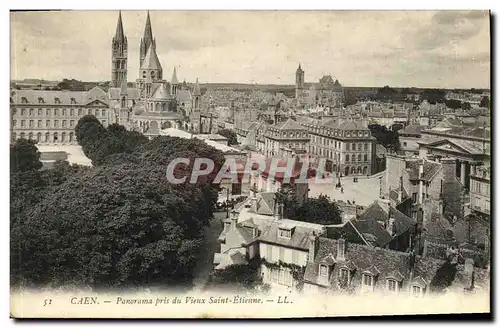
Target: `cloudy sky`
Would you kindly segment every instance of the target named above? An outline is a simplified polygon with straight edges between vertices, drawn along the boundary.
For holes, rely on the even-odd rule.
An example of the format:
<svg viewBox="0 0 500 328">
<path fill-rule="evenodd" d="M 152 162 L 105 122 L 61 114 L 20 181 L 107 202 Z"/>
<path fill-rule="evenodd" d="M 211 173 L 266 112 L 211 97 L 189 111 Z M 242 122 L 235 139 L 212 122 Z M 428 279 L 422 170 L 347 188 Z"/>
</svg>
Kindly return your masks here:
<svg viewBox="0 0 500 328">
<path fill-rule="evenodd" d="M 293 84 L 295 70 L 299 62 L 305 70 L 306 82 L 316 82 L 322 75 L 330 74 L 346 86 L 401 86 L 459 88 L 488 88 L 490 77 L 490 42 L 488 13 L 484 11 L 443 11 L 439 12 L 423 11 L 249 11 L 245 12 L 217 11 L 151 11 L 152 28 L 165 77 L 169 79 L 176 65 L 179 80 L 193 81 L 198 77 L 201 82 L 227 82 Z M 89 81 L 109 80 L 111 69 L 111 39 L 115 33 L 118 11 L 66 11 L 62 12 L 11 12 L 11 79 L 36 78 L 55 80 L 70 78 Z M 128 80 L 133 82 L 138 76 L 139 47 L 146 19 L 146 11 L 122 11 L 123 23 L 128 42 Z"/>
</svg>

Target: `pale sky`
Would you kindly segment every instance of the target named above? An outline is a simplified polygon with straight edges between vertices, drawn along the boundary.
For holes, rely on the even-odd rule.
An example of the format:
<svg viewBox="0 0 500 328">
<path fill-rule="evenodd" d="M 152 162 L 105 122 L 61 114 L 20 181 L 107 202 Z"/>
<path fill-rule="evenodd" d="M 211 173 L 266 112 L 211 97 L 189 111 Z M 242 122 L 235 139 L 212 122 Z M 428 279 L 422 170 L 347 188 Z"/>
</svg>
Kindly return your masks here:
<svg viewBox="0 0 500 328">
<path fill-rule="evenodd" d="M 482 11 L 246 11 L 150 11 L 152 27 L 165 78 L 170 80 L 174 65 L 177 69 L 178 80 L 192 82 L 197 78 L 203 83 L 249 83 L 294 84 L 296 68 L 300 62 L 305 72 L 305 82 L 317 82 L 322 75 L 330 74 L 346 86 L 389 86 L 460 88 L 490 88 L 490 41 L 488 12 Z M 11 79 L 36 78 L 55 80 L 70 78 L 87 81 L 105 81 L 111 78 L 111 40 L 115 33 L 119 11 L 64 11 L 60 12 L 11 12 Z M 128 81 L 134 81 L 138 76 L 140 39 L 143 35 L 147 11 L 122 11 L 124 31 L 128 39 Z"/>
</svg>

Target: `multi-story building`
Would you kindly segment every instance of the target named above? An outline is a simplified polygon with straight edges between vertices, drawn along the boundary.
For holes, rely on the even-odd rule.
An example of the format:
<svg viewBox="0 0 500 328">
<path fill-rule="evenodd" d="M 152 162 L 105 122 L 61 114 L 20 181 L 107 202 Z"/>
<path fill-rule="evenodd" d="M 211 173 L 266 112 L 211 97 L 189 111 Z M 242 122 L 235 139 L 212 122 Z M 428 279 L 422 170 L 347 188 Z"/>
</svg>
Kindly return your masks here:
<svg viewBox="0 0 500 328">
<path fill-rule="evenodd" d="M 375 172 L 376 156 L 376 139 L 372 137 L 369 129 L 356 120 L 332 120 L 323 124 L 313 120 L 308 122 L 303 120 L 301 123 L 308 131 L 310 136 L 310 143 L 309 152 L 315 156 L 327 159 L 326 169 L 331 172 L 337 172 L 343 175 L 370 175 Z"/>
<path fill-rule="evenodd" d="M 288 155 L 290 150 L 296 154 L 308 152 L 309 148 L 309 135 L 307 129 L 302 126 L 292 119 L 288 118 L 288 119 L 269 126 L 266 128 L 264 135 L 264 154 L 269 157 L 277 156 L 284 157 Z"/>
<path fill-rule="evenodd" d="M 80 91 L 53 91 L 31 90 L 15 90 L 11 91 L 10 103 L 11 115 L 12 119 L 11 123 L 12 127 L 11 135 L 12 141 L 21 138 L 35 140 L 40 144 L 76 144 L 76 138 L 74 132 L 77 123 L 80 118 L 86 115 L 94 115 L 105 127 L 109 124 L 111 116 L 109 109 L 109 99 L 107 94 L 99 87 L 95 87 L 88 92 Z"/>
<path fill-rule="evenodd" d="M 449 259 L 438 259 L 416 255 L 412 252 L 408 253 L 389 250 L 359 244 L 349 243 L 343 238 L 333 239 L 310 235 L 308 258 L 304 276 L 304 293 L 308 295 L 318 295 L 318 293 L 370 295 L 374 293 L 390 296 L 401 296 L 424 297 L 435 292 L 443 293 L 449 290 L 462 292 L 466 289 L 487 290 L 489 285 L 489 272 L 484 269 L 474 267 L 474 259 L 467 259 L 464 265 L 457 264 L 456 254 L 451 254 Z M 450 264 L 456 267 L 456 271 L 444 279 L 440 272 Z M 441 286 L 445 284 L 449 285 L 447 289 Z"/>
<path fill-rule="evenodd" d="M 481 166 L 477 167 L 474 173 L 470 175 L 470 182 L 471 186 L 470 191 L 470 203 L 471 211 L 481 216 L 485 216 L 489 217 L 491 208 L 490 198 L 491 194 L 490 188 L 490 184 L 491 166 Z"/>
</svg>

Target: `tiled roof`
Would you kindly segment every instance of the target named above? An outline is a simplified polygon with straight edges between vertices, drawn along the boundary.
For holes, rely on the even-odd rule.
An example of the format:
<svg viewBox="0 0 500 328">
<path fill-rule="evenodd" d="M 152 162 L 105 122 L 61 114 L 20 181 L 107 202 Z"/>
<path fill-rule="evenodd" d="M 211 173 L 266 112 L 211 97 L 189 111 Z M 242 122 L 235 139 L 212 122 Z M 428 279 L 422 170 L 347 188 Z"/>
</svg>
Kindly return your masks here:
<svg viewBox="0 0 500 328">
<path fill-rule="evenodd" d="M 192 99 L 191 92 L 188 90 L 178 90 L 176 98 L 177 100 L 180 104 L 185 103 L 185 104 L 190 103 L 191 103 Z"/>
<path fill-rule="evenodd" d="M 289 118 L 285 121 L 279 122 L 272 127 L 282 130 L 307 130 L 304 127 L 295 121 Z"/>
<path fill-rule="evenodd" d="M 278 237 L 279 221 L 272 223 L 267 230 L 262 233 L 257 239 L 262 242 L 280 245 L 287 247 L 299 249 L 304 250 L 308 250 L 308 246 L 309 236 L 313 234 L 314 230 L 306 228 L 299 226 L 295 227 L 293 232 L 291 238 L 282 238 Z"/>
<path fill-rule="evenodd" d="M 367 126 L 364 126 L 360 120 L 349 120 L 346 122 L 340 122 L 336 120 L 331 120 L 322 125 L 324 126 L 336 129 L 345 130 L 361 130 L 366 131 L 364 130 L 369 130 Z"/>
<path fill-rule="evenodd" d="M 10 97 L 13 99 L 13 103 L 18 104 L 23 104 L 23 98 L 26 98 L 27 104 L 54 105 L 71 105 L 74 98 L 75 104 L 80 105 L 88 104 L 96 100 L 98 100 L 108 105 L 109 101 L 107 94 L 99 87 L 95 87 L 88 91 L 56 91 L 34 90 L 15 90 L 14 94 Z M 43 99 L 43 104 L 39 101 Z M 59 103 L 55 103 L 58 99 Z"/>
<path fill-rule="evenodd" d="M 370 234 L 375 237 L 374 246 L 383 247 L 390 243 L 393 239 L 402 234 L 415 227 L 416 221 L 402 213 L 394 207 L 386 204 L 382 204 L 377 201 L 375 201 L 356 219 L 351 222 L 361 234 Z M 387 230 L 384 224 L 388 223 L 391 214 L 394 220 L 395 230 L 393 237 Z"/>
<path fill-rule="evenodd" d="M 407 253 L 399 252 L 346 242 L 345 245 L 345 259 L 344 263 L 349 263 L 360 272 L 367 270 L 374 267 L 380 272 L 378 279 L 384 279 L 391 275 L 398 273 L 402 275 L 405 279 L 409 279 L 410 255 Z M 331 253 L 337 259 L 337 240 L 319 237 L 319 246 L 314 261 L 307 264 L 304 276 L 304 280 L 310 282 L 317 283 L 319 261 Z M 331 279 L 335 278 L 333 274 Z"/>
<path fill-rule="evenodd" d="M 109 96 L 109 99 L 114 100 L 116 100 L 120 99 L 121 88 L 109 88 L 108 92 Z M 139 90 L 136 88 L 127 88 L 127 99 L 131 99 L 130 100 L 134 99 L 139 99 Z"/>
<path fill-rule="evenodd" d="M 408 173 L 410 180 L 416 180 L 421 179 L 426 181 L 430 181 L 441 168 L 441 164 L 424 159 L 417 161 L 406 161 L 406 169 Z M 423 160 L 423 176 L 422 179 L 419 175 L 419 165 Z"/>
<path fill-rule="evenodd" d="M 421 131 L 425 130 L 427 127 L 428 126 L 420 125 L 410 125 L 399 131 L 398 132 L 399 135 L 406 135 L 415 136 L 419 136 L 421 135 Z"/>
</svg>

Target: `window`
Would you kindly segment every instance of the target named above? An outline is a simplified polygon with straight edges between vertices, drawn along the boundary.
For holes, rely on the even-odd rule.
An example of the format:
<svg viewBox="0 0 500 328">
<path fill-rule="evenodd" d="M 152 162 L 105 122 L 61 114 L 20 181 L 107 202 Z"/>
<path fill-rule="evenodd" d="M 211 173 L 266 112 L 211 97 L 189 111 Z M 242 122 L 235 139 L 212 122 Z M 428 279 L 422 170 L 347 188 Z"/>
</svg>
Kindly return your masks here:
<svg viewBox="0 0 500 328">
<path fill-rule="evenodd" d="M 29 112 L 29 116 L 34 116 L 34 109 L 30 109 Z"/>
<path fill-rule="evenodd" d="M 284 249 L 283 247 L 279 247 L 279 258 L 278 260 L 284 261 Z"/>
<path fill-rule="evenodd" d="M 362 282 L 364 287 L 371 288 L 373 287 L 373 276 L 372 276 L 368 274 L 363 274 L 363 277 Z"/>
<path fill-rule="evenodd" d="M 20 115 L 23 116 L 25 115 L 25 110 L 26 109 L 22 108 L 21 109 Z"/>
<path fill-rule="evenodd" d="M 62 120 L 62 127 L 65 128 L 66 126 L 66 120 Z"/>
<path fill-rule="evenodd" d="M 419 286 L 414 285 L 412 286 L 411 287 L 411 296 L 416 297 L 421 297 L 423 293 L 422 292 L 422 288 Z"/>
<path fill-rule="evenodd" d="M 50 127 L 50 120 L 46 120 L 46 127 Z"/>
<path fill-rule="evenodd" d="M 74 110 L 72 107 L 70 110 L 70 116 L 74 116 Z"/>
<path fill-rule="evenodd" d="M 29 120 L 29 126 L 30 128 L 34 127 L 34 121 L 33 120 Z"/>
<path fill-rule="evenodd" d="M 55 104 L 60 104 L 60 99 L 57 97 L 55 97 L 54 100 Z"/>
<path fill-rule="evenodd" d="M 59 121 L 58 120 L 54 120 L 54 127 L 57 127 L 55 128 L 59 127 Z"/>
<path fill-rule="evenodd" d="M 24 104 L 28 103 L 28 102 L 26 97 L 22 97 L 21 100 L 22 103 Z"/>
<path fill-rule="evenodd" d="M 325 265 L 320 265 L 320 275 L 321 277 L 325 277 L 328 276 L 328 267 Z"/>
<path fill-rule="evenodd" d="M 100 115 L 105 116 L 106 116 L 106 110 L 104 109 L 102 109 L 102 114 Z"/>
<path fill-rule="evenodd" d="M 53 141 L 56 142 L 58 141 L 58 134 L 56 131 L 53 136 Z"/>
<path fill-rule="evenodd" d="M 403 142 L 403 146 L 406 147 L 407 147 L 407 142 Z"/>
<path fill-rule="evenodd" d="M 42 116 L 43 114 L 42 115 L 43 110 L 42 109 L 38 109 L 38 116 Z"/>
<path fill-rule="evenodd" d="M 349 154 L 346 154 L 345 161 L 348 162 L 349 162 Z"/>
<path fill-rule="evenodd" d="M 66 109 L 62 109 L 62 116 L 66 116 Z"/>
<path fill-rule="evenodd" d="M 267 250 L 266 259 L 269 262 L 273 261 L 272 260 L 272 246 L 270 245 L 266 245 L 266 252 Z"/>
<path fill-rule="evenodd" d="M 41 128 L 42 126 L 42 120 L 38 120 L 37 125 L 38 128 Z"/>
<path fill-rule="evenodd" d="M 361 159 L 361 154 L 358 154 L 358 160 L 360 163 Z M 366 156 L 366 155 L 365 154 L 365 156 Z M 366 159 L 365 158 L 365 160 L 366 160 Z"/>
<path fill-rule="evenodd" d="M 59 114 L 59 113 L 58 109 L 54 109 L 54 116 L 58 116 Z"/>
<path fill-rule="evenodd" d="M 367 151 L 368 149 L 368 145 L 366 142 L 364 145 L 364 150 Z"/>
<path fill-rule="evenodd" d="M 354 142 L 352 145 L 352 150 L 355 151 L 356 151 L 356 145 Z"/>
<path fill-rule="evenodd" d="M 367 162 L 368 160 L 367 154 L 364 154 L 364 161 Z"/>
<path fill-rule="evenodd" d="M 17 120 L 13 120 L 12 123 L 14 128 L 15 127 L 17 126 Z"/>
<path fill-rule="evenodd" d="M 412 193 L 412 199 L 413 203 L 416 203 L 417 201 L 417 193 Z"/>
<path fill-rule="evenodd" d="M 391 292 L 397 292 L 398 289 L 398 285 L 396 280 L 392 279 L 388 279 L 387 282 L 387 290 Z"/>
<path fill-rule="evenodd" d="M 50 139 L 49 134 L 48 132 L 46 133 L 45 134 L 44 142 L 49 142 L 49 137 Z"/>
<path fill-rule="evenodd" d="M 74 125 L 74 120 L 70 120 L 70 127 L 73 127 Z"/>
<path fill-rule="evenodd" d="M 70 102 L 71 100 L 71 104 L 76 104 L 76 102 L 75 98 L 71 98 Z"/>
<path fill-rule="evenodd" d="M 44 103 L 44 99 L 41 97 L 39 97 L 38 100 L 39 103 L 42 104 Z"/>
<path fill-rule="evenodd" d="M 78 116 L 81 116 L 82 114 L 82 109 L 78 109 Z"/>
<path fill-rule="evenodd" d="M 350 144 L 348 143 L 346 143 L 346 150 L 348 150 L 349 152 L 350 148 Z"/>
<path fill-rule="evenodd" d="M 50 116 L 50 110 L 48 107 L 46 110 L 46 116 Z"/>
<path fill-rule="evenodd" d="M 284 238 L 291 238 L 291 230 L 283 229 L 279 229 L 279 237 Z"/>
<path fill-rule="evenodd" d="M 344 268 L 341 268 L 339 271 L 339 281 L 345 283 L 349 284 L 349 273 L 348 269 Z"/>
</svg>

